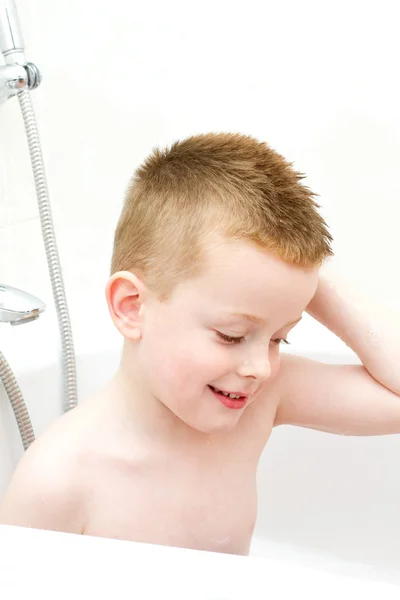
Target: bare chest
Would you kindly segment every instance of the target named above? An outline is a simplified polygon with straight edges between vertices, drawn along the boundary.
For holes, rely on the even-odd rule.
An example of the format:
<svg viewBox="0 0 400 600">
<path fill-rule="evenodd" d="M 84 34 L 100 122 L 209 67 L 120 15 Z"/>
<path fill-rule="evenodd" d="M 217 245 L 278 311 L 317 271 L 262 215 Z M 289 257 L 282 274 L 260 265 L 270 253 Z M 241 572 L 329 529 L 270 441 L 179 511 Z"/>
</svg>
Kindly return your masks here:
<svg viewBox="0 0 400 600">
<path fill-rule="evenodd" d="M 149 543 L 239 554 L 248 554 L 257 511 L 256 474 L 256 461 L 246 458 L 231 457 L 230 462 L 220 457 L 200 466 L 194 460 L 167 460 L 144 465 L 133 470 L 118 468 L 105 470 L 94 478 L 88 505 L 88 519 L 84 534 Z"/>
<path fill-rule="evenodd" d="M 248 408 L 236 429 L 225 437 L 209 440 L 201 452 L 195 444 L 168 451 L 163 446 L 145 445 L 133 462 L 115 459 L 115 451 L 108 459 L 95 461 L 94 468 L 88 470 L 88 489 L 85 534 L 140 542 L 238 554 L 248 554 L 257 515 L 257 497 L 256 474 L 259 458 L 271 432 L 274 414 L 274 403 L 268 399 L 264 403 L 258 402 Z M 126 452 L 120 451 L 119 456 L 125 456 Z"/>
</svg>

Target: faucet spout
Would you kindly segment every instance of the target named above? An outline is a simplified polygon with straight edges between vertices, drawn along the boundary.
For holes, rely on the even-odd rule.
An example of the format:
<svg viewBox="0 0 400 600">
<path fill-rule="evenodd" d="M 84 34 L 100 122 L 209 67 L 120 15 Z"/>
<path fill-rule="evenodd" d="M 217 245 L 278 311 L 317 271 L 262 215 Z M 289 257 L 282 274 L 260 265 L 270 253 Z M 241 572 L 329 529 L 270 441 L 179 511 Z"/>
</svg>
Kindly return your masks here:
<svg viewBox="0 0 400 600">
<path fill-rule="evenodd" d="M 46 305 L 38 298 L 28 293 L 16 288 L 6 285 L 0 284 L 0 322 L 9 323 L 14 326 L 36 320 L 45 309 Z"/>
</svg>

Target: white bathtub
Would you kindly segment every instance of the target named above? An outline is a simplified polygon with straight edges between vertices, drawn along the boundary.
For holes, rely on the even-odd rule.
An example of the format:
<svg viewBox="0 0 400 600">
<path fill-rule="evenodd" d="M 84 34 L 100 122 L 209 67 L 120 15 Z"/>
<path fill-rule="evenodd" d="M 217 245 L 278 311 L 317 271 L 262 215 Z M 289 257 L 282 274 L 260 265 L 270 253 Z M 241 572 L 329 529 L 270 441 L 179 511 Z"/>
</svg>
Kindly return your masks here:
<svg viewBox="0 0 400 600">
<path fill-rule="evenodd" d="M 368 438 L 354 438 L 338 436 L 290 427 L 281 427 L 274 431 L 260 462 L 258 475 L 259 491 L 259 513 L 251 553 L 256 556 L 283 559 L 328 571 L 400 584 L 400 435 Z M 61 414 L 60 364 L 53 364 L 31 371 L 15 372 L 26 400 L 36 435 Z M 12 412 L 4 393 L 0 390 L 0 499 L 23 450 Z M 82 401 L 113 374 L 118 364 L 119 352 L 118 348 L 111 351 L 77 356 L 79 394 Z M 341 356 L 320 356 L 321 360 L 332 362 L 351 362 L 352 358 L 345 354 Z"/>
</svg>

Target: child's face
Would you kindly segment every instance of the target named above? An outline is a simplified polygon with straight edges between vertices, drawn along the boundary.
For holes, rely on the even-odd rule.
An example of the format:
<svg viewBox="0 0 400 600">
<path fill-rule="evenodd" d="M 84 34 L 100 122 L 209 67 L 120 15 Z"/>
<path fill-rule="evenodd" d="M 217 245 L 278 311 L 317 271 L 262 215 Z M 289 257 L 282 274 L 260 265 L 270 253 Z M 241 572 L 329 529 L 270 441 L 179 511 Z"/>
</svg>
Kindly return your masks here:
<svg viewBox="0 0 400 600">
<path fill-rule="evenodd" d="M 221 431 L 234 427 L 247 406 L 256 400 L 259 392 L 270 385 L 279 370 L 279 339 L 285 339 L 316 291 L 318 271 L 291 266 L 267 252 L 245 243 L 218 241 L 208 248 L 207 255 L 210 264 L 202 276 L 178 285 L 167 303 L 162 304 L 153 298 L 144 306 L 139 355 L 141 366 L 149 391 L 178 417 L 193 428 L 205 432 Z M 248 395 L 245 401 L 233 401 L 213 392 L 209 385 L 224 391 Z M 260 317 L 260 322 L 253 322 L 232 314 L 243 313 Z"/>
</svg>

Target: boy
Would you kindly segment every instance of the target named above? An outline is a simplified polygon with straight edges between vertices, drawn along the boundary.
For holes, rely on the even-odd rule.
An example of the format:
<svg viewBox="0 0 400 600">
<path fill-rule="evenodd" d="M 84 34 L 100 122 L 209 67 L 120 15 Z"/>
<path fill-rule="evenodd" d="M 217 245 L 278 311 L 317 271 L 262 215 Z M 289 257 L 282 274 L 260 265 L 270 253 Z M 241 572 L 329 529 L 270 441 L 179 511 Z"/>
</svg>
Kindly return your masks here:
<svg viewBox="0 0 400 600">
<path fill-rule="evenodd" d="M 322 266 L 331 253 L 331 237 L 309 189 L 299 183 L 302 178 L 276 151 L 250 137 L 232 133 L 193 136 L 163 151 L 156 150 L 138 170 L 129 187 L 115 236 L 111 275 L 105 291 L 111 318 L 124 339 L 121 364 L 114 378 L 92 398 L 60 418 L 27 451 L 17 469 L 0 510 L 1 523 L 214 551 L 247 555 L 257 514 L 256 473 L 258 461 L 274 426 L 289 424 L 345 435 L 374 435 L 400 432 L 399 326 L 373 309 L 362 312 L 356 300 L 332 282 Z M 305 310 L 343 339 L 361 359 L 362 365 L 330 365 L 279 353 L 279 349 Z"/>
</svg>

